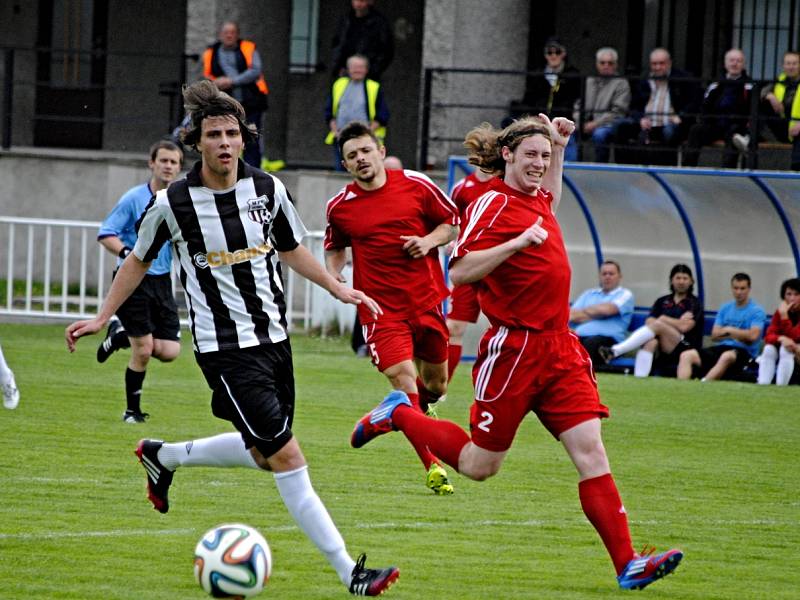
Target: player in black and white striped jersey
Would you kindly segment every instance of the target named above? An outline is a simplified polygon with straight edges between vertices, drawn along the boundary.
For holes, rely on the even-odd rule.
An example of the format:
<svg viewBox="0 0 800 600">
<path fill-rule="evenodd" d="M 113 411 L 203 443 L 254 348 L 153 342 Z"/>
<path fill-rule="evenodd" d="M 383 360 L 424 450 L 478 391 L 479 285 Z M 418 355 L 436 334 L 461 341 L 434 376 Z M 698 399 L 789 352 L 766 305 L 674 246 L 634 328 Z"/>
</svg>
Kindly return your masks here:
<svg viewBox="0 0 800 600">
<path fill-rule="evenodd" d="M 300 242 L 306 231 L 281 181 L 237 160 L 242 148 L 257 133 L 246 124 L 243 107 L 208 81 L 200 81 L 184 89 L 185 107 L 192 117 L 183 142 L 196 148 L 203 158 L 184 179 L 159 192 L 140 219 L 137 245 L 123 263 L 96 318 L 71 324 L 66 331 L 67 347 L 73 352 L 79 337 L 100 331 L 125 298 L 137 287 L 163 242 L 171 240 L 187 302 L 196 358 L 212 391 L 213 414 L 233 423 L 238 431 L 189 442 L 165 443 L 158 440 L 141 440 L 135 451 L 147 472 L 148 498 L 162 514 L 169 510 L 168 490 L 177 466 L 249 467 L 273 471 L 281 497 L 299 526 L 325 556 L 353 595 L 379 595 L 399 577 L 397 568 L 369 569 L 351 558 L 336 527 L 311 484 L 305 459 L 291 428 L 294 412 L 294 387 L 291 350 L 287 332 L 281 266 L 286 264 L 345 303 L 364 304 L 377 316 L 382 311 L 372 298 L 333 279 Z"/>
</svg>

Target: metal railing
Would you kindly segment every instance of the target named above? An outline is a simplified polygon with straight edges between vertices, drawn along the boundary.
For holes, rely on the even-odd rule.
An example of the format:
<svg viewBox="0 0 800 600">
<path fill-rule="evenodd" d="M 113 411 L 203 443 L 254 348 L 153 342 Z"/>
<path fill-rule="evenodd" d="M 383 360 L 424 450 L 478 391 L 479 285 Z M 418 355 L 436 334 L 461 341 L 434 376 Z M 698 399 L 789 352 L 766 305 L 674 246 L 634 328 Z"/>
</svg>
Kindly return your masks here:
<svg viewBox="0 0 800 600">
<path fill-rule="evenodd" d="M 424 169 L 428 166 L 428 158 L 432 145 L 443 145 L 445 156 L 462 153 L 463 134 L 482 121 L 490 121 L 497 127 L 503 118 L 516 117 L 526 114 L 549 113 L 548 107 L 526 102 L 523 81 L 545 75 L 542 71 L 457 68 L 428 68 L 424 71 L 420 121 L 420 142 L 417 168 Z M 775 79 L 751 81 L 749 114 L 707 114 L 702 111 L 703 92 L 707 86 L 720 78 L 707 79 L 695 77 L 682 77 L 669 80 L 680 86 L 692 86 L 693 98 L 681 115 L 686 121 L 682 144 L 664 149 L 674 154 L 677 164 L 686 145 L 686 136 L 691 125 L 700 119 L 722 117 L 745 123 L 750 134 L 750 144 L 744 156 L 744 166 L 752 170 L 759 167 L 759 143 L 766 133 L 768 142 L 772 136 L 768 126 L 783 119 L 766 113 L 759 94 L 764 87 L 775 83 Z M 585 120 L 586 78 L 599 76 L 566 73 L 561 76 L 564 80 L 578 80 L 580 91 L 576 108 L 568 110 L 571 118 L 577 112 L 579 122 Z M 613 149 L 636 150 L 641 148 L 637 141 L 616 139 L 609 144 Z M 647 77 L 618 75 L 628 80 L 632 93 L 632 101 L 635 96 L 634 89 Z M 581 152 L 592 143 L 585 139 L 578 144 Z M 631 118 L 636 112 L 632 105 L 626 117 Z"/>
<path fill-rule="evenodd" d="M 6 255 L 0 263 L 0 316 L 66 320 L 89 318 L 95 315 L 108 290 L 115 260 L 96 240 L 99 222 L 12 217 L 0 216 L 0 256 Z M 343 305 L 319 288 L 287 268 L 284 272 L 288 324 L 290 329 L 299 328 L 304 331 L 317 327 L 324 333 L 336 323 L 340 332 L 352 324 L 355 312 L 354 307 Z M 302 242 L 322 262 L 324 231 L 311 231 Z M 180 308 L 183 313 L 183 291 L 173 270 L 173 289 Z"/>
</svg>

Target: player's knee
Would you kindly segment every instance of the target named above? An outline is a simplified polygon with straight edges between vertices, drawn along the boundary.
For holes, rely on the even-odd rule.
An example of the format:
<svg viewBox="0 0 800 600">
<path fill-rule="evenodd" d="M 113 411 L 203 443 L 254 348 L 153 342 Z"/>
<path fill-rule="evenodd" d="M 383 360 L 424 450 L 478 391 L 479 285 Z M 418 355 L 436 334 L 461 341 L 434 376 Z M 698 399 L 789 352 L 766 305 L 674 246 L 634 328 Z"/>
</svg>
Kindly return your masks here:
<svg viewBox="0 0 800 600">
<path fill-rule="evenodd" d="M 162 362 L 172 362 L 180 355 L 180 344 L 176 342 L 168 342 L 154 343 L 153 356 Z"/>
<path fill-rule="evenodd" d="M 467 323 L 463 321 L 453 320 L 447 320 L 447 326 L 450 338 L 450 342 L 453 343 L 456 338 L 460 341 L 460 340 L 463 335 L 466 328 Z"/>
<path fill-rule="evenodd" d="M 499 464 L 471 464 L 460 466 L 459 471 L 461 474 L 475 481 L 484 481 L 491 477 L 499 472 L 500 468 Z"/>
<path fill-rule="evenodd" d="M 476 447 L 470 444 L 466 446 L 459 457 L 459 462 L 458 469 L 459 473 L 475 481 L 484 481 L 499 472 L 503 461 L 501 456 L 496 456 L 488 457 L 484 454 L 478 451 Z"/>
<path fill-rule="evenodd" d="M 695 350 L 689 350 L 684 352 L 680 354 L 679 362 L 680 364 L 691 365 L 700 364 L 700 358 L 699 353 Z"/>
<path fill-rule="evenodd" d="M 436 378 L 432 380 L 425 382 L 425 386 L 431 396 L 439 397 L 445 395 L 447 391 L 447 381 L 446 376 L 444 379 Z"/>
</svg>

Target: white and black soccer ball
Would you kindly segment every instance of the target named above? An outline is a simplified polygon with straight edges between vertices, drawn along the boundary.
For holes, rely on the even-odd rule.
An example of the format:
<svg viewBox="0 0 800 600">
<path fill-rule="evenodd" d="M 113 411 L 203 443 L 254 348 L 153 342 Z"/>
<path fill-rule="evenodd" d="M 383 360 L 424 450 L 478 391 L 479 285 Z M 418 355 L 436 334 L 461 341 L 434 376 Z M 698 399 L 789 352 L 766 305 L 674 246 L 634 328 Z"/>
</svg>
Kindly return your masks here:
<svg viewBox="0 0 800 600">
<path fill-rule="evenodd" d="M 241 524 L 226 524 L 215 527 L 204 534 L 195 548 L 194 571 L 196 580 L 207 593 L 216 598 L 252 597 L 261 592 L 271 573 L 272 562 L 270 549 L 264 537 L 254 528 Z"/>
</svg>

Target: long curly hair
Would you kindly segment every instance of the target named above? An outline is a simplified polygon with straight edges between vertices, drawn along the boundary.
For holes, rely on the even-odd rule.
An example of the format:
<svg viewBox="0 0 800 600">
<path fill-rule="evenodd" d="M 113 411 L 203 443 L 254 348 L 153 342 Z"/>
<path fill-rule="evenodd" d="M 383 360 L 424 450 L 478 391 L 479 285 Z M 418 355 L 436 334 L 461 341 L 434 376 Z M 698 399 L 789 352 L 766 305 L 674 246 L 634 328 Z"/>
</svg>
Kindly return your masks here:
<svg viewBox="0 0 800 600">
<path fill-rule="evenodd" d="M 550 129 L 536 117 L 527 116 L 514 121 L 502 130 L 495 129 L 491 124 L 485 122 L 469 131 L 465 137 L 464 144 L 468 151 L 468 162 L 487 173 L 501 173 L 505 171 L 505 161 L 502 155 L 502 148 L 507 147 L 513 152 L 524 138 L 536 135 L 541 135 L 551 142 Z"/>
<path fill-rule="evenodd" d="M 258 132 L 255 125 L 247 123 L 245 110 L 238 101 L 226 93 L 218 89 L 215 84 L 207 80 L 202 80 L 183 87 L 184 109 L 190 117 L 190 122 L 181 133 L 181 139 L 184 144 L 195 148 L 201 137 L 201 126 L 203 119 L 208 117 L 225 116 L 234 116 L 239 124 L 242 137 L 245 143 L 249 143 L 258 139 Z"/>
</svg>

